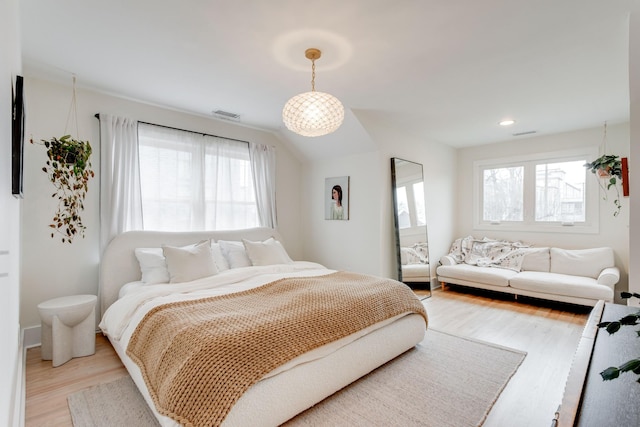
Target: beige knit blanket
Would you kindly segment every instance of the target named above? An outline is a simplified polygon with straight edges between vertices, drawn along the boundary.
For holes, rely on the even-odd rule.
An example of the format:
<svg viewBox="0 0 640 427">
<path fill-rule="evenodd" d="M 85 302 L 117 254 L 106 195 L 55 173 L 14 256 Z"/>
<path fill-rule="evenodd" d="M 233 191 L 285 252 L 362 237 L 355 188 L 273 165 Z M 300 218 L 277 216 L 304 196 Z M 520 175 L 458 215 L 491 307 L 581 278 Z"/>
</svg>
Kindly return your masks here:
<svg viewBox="0 0 640 427">
<path fill-rule="evenodd" d="M 427 320 L 427 314 L 420 301 L 407 286 L 393 280 L 347 272 L 338 272 L 324 276 L 282 279 L 257 288 L 229 295 L 165 304 L 152 309 L 142 320 L 131 337 L 126 353 L 139 367 L 158 412 L 188 426 L 209 426 L 220 425 L 235 403 L 247 389 L 273 370 L 299 355 L 346 336 L 379 322 L 403 313 L 420 313 Z"/>
</svg>

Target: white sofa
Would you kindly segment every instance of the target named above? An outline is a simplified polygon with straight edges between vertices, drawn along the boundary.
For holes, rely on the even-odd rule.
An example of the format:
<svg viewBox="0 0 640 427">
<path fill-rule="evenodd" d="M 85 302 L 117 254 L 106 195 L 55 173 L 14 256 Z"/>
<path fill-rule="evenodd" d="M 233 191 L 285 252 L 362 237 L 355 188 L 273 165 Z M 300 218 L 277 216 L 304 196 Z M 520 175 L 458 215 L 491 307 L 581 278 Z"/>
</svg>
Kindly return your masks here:
<svg viewBox="0 0 640 427">
<path fill-rule="evenodd" d="M 444 288 L 445 284 L 454 284 L 503 292 L 519 295 L 583 305 L 594 306 L 599 299 L 612 303 L 614 296 L 614 288 L 620 277 L 620 270 L 615 266 L 613 249 L 607 247 L 577 250 L 569 250 L 551 247 L 518 249 L 525 252 L 519 271 L 491 266 L 479 266 L 457 261 L 455 256 L 446 255 L 441 258 L 436 273 Z"/>
<path fill-rule="evenodd" d="M 402 281 L 405 283 L 428 283 L 431 279 L 430 267 L 428 253 L 428 245 L 424 242 L 419 242 L 409 246 L 404 246 L 400 248 L 401 261 Z"/>
</svg>

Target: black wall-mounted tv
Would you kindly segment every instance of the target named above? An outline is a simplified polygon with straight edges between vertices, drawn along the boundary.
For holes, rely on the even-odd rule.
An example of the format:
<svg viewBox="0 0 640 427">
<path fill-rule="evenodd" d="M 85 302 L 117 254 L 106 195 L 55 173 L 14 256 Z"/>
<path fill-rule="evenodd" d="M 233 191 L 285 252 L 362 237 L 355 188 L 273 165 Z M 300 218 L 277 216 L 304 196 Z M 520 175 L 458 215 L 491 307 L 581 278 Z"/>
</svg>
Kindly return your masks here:
<svg viewBox="0 0 640 427">
<path fill-rule="evenodd" d="M 14 93 L 12 110 L 13 114 L 12 121 L 12 194 L 18 198 L 23 198 L 23 169 L 24 147 L 24 124 L 25 120 L 24 109 L 23 86 L 23 76 L 16 76 L 15 89 Z"/>
</svg>

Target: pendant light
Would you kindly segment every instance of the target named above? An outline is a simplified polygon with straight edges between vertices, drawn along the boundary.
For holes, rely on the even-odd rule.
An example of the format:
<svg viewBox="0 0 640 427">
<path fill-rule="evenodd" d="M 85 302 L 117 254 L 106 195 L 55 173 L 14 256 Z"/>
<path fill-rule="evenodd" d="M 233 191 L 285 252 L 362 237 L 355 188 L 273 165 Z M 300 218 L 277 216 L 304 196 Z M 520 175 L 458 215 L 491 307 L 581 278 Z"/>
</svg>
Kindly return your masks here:
<svg viewBox="0 0 640 427">
<path fill-rule="evenodd" d="M 285 126 L 290 130 L 302 136 L 312 137 L 325 135 L 333 132 L 339 128 L 344 119 L 344 108 L 341 102 L 333 96 L 327 93 L 315 91 L 315 60 L 320 58 L 321 52 L 319 49 L 311 48 L 305 51 L 305 57 L 311 60 L 312 64 L 312 90 L 292 97 L 284 106 L 282 115 Z"/>
</svg>

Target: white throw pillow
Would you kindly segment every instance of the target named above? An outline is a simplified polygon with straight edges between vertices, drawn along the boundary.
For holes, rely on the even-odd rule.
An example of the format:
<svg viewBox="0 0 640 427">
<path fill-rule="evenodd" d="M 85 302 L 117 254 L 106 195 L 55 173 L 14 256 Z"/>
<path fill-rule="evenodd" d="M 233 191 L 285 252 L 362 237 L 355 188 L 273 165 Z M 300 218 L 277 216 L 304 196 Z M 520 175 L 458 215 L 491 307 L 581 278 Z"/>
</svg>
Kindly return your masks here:
<svg viewBox="0 0 640 427">
<path fill-rule="evenodd" d="M 217 268 L 218 272 L 226 271 L 230 268 L 228 263 L 225 257 L 222 252 L 222 250 L 219 243 L 213 243 L 212 241 L 211 245 L 212 255 Z"/>
<path fill-rule="evenodd" d="M 242 242 L 238 241 L 229 241 L 219 240 L 217 243 L 221 246 L 222 252 L 226 259 L 231 269 L 235 268 L 251 266 L 252 264 L 250 259 L 249 259 L 244 246 Z"/>
<path fill-rule="evenodd" d="M 544 247 L 540 248 L 523 248 L 518 250 L 525 252 L 521 267 L 521 271 L 527 271 L 550 272 L 550 255 L 548 247 Z"/>
<path fill-rule="evenodd" d="M 162 248 L 136 248 L 134 251 L 136 257 L 139 263 L 141 271 L 141 281 L 147 284 L 169 283 L 170 279 L 169 274 L 163 253 Z"/>
<path fill-rule="evenodd" d="M 614 266 L 614 257 L 613 250 L 609 247 L 575 250 L 567 250 L 553 247 L 550 249 L 551 261 L 551 265 L 550 272 L 557 273 L 580 276 L 589 277 L 596 279 L 602 270 L 605 268 Z"/>
<path fill-rule="evenodd" d="M 182 283 L 217 274 L 218 272 L 212 255 L 210 241 L 206 240 L 195 245 L 184 247 L 175 247 L 163 245 L 162 249 L 165 257 L 170 279 L 170 283 Z"/>
<path fill-rule="evenodd" d="M 242 240 L 248 257 L 254 266 L 261 266 L 277 264 L 287 264 L 292 262 L 286 251 L 279 241 L 278 241 L 273 238 L 270 238 L 262 242 L 251 241 L 244 239 Z"/>
</svg>

